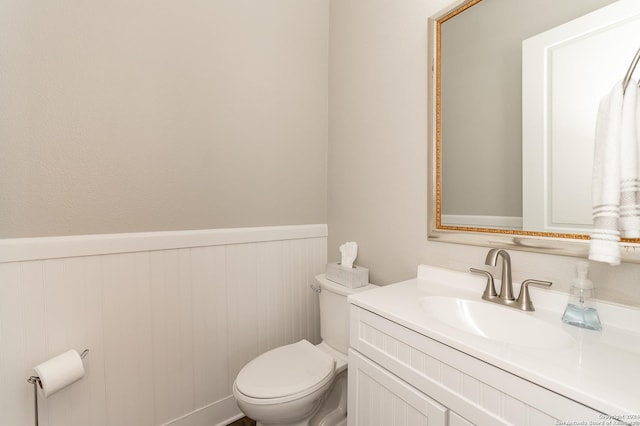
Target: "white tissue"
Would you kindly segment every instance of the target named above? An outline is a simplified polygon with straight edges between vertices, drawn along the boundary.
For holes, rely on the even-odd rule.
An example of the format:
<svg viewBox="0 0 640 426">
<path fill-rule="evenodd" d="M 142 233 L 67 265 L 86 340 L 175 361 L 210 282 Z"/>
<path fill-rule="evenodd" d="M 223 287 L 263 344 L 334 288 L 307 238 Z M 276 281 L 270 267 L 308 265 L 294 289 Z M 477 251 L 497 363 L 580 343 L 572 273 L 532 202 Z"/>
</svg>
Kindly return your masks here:
<svg viewBox="0 0 640 426">
<path fill-rule="evenodd" d="M 84 376 L 84 367 L 81 358 L 77 351 L 73 350 L 68 351 L 40 364 L 34 368 L 36 375 L 40 378 L 41 388 L 41 394 L 45 397 L 49 396 L 79 380 Z"/>
<path fill-rule="evenodd" d="M 346 242 L 340 246 L 341 258 L 341 266 L 349 268 L 353 267 L 353 264 L 357 255 L 357 242 Z"/>
</svg>

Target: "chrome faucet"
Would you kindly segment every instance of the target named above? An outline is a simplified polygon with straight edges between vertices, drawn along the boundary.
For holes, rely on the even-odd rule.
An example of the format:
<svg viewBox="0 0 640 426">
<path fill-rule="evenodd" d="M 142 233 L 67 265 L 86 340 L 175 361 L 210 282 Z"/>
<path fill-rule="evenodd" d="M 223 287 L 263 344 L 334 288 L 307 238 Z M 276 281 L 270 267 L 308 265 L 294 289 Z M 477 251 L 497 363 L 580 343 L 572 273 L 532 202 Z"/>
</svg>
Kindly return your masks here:
<svg viewBox="0 0 640 426">
<path fill-rule="evenodd" d="M 487 265 L 497 266 L 497 261 L 498 257 L 502 257 L 502 269 L 501 288 L 498 297 L 503 301 L 511 301 L 515 300 L 513 293 L 513 288 L 511 268 L 511 260 L 509 254 L 505 250 L 499 249 L 490 249 L 486 256 L 485 263 Z"/>
<path fill-rule="evenodd" d="M 551 282 L 532 279 L 528 279 L 522 282 L 520 292 L 516 300 L 513 294 L 513 288 L 511 268 L 511 261 L 508 252 L 502 249 L 490 249 L 486 256 L 485 265 L 497 266 L 497 261 L 498 257 L 502 257 L 502 272 L 500 293 L 497 294 L 494 283 L 494 279 L 490 272 L 473 268 L 469 269 L 472 273 L 481 274 L 487 277 L 487 283 L 481 299 L 500 304 L 516 308 L 525 311 L 535 311 L 528 289 L 529 285 L 548 286 L 552 286 Z"/>
</svg>

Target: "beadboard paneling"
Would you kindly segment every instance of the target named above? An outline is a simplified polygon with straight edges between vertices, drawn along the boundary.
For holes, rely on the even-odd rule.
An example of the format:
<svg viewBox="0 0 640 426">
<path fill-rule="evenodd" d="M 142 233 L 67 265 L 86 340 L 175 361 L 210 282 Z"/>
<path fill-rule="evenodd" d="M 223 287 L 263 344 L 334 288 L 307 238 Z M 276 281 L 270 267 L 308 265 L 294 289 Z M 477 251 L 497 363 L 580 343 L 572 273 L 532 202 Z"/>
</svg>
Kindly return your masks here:
<svg viewBox="0 0 640 426">
<path fill-rule="evenodd" d="M 240 413 L 230 397 L 233 380 L 244 364 L 266 350 L 304 338 L 316 343 L 320 342 L 317 297 L 309 286 L 326 265 L 326 226 L 323 235 L 318 235 L 318 225 L 311 225 L 306 235 L 304 227 L 295 227 L 295 238 L 291 238 L 291 227 L 256 229 L 256 241 L 249 241 L 247 229 L 238 230 L 236 243 L 233 238 L 234 230 L 219 232 L 203 231 L 204 237 L 189 231 L 187 238 L 179 233 L 140 234 L 143 242 L 135 242 L 135 235 L 127 234 L 119 243 L 117 235 L 92 240 L 90 236 L 31 240 L 38 248 L 31 248 L 29 240 L 9 241 L 12 247 L 20 246 L 21 257 L 0 264 L 0 424 L 33 425 L 33 389 L 25 380 L 33 373 L 32 367 L 70 348 L 91 350 L 85 361 L 86 374 L 82 380 L 46 399 L 40 398 L 40 425 L 45 426 L 78 426 L 211 425 L 223 422 Z M 55 255 L 57 242 L 64 252 L 72 245 L 73 258 Z M 41 259 L 44 246 L 52 258 Z M 82 242 L 87 242 L 87 255 L 82 255 Z M 126 249 L 121 254 L 114 251 L 119 244 Z M 34 261 L 23 254 L 38 253 Z M 223 239 L 212 240 L 210 235 L 224 235 Z M 178 246 L 196 240 L 196 246 Z M 105 254 L 97 253 L 100 246 L 106 247 Z M 5 245 L 0 252 L 9 253 Z"/>
</svg>

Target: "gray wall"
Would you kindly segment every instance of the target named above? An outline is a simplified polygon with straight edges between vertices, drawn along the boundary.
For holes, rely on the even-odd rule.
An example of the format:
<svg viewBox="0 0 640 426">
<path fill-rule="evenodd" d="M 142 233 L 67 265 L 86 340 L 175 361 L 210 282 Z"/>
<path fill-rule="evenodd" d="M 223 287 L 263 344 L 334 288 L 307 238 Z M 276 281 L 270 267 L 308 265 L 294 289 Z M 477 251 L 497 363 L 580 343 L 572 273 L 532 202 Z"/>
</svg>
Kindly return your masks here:
<svg viewBox="0 0 640 426">
<path fill-rule="evenodd" d="M 154 2 L 152 10 L 137 2 L 80 3 L 23 1 L 0 4 L 0 237 L 60 235 L 313 223 L 329 223 L 328 258 L 336 261 L 340 243 L 354 239 L 360 246 L 357 263 L 369 267 L 373 283 L 386 284 L 415 276 L 417 264 L 424 263 L 464 270 L 471 266 L 482 267 L 486 248 L 427 242 L 427 19 L 451 3 L 447 0 L 218 0 L 207 2 Z M 567 289 L 574 272 L 574 258 L 513 252 L 514 279 L 535 278 L 552 280 L 556 289 Z M 632 284 L 640 274 L 640 266 L 626 264 L 616 268 L 593 264 L 591 274 L 601 298 L 640 305 L 640 294 Z"/>
<path fill-rule="evenodd" d="M 427 19 L 446 1 L 404 0 L 335 0 L 331 1 L 329 79 L 329 170 L 328 174 L 329 202 L 328 219 L 329 231 L 328 258 L 334 260 L 339 257 L 338 244 L 353 240 L 360 244 L 357 263 L 370 268 L 372 282 L 385 283 L 414 276 L 418 260 L 418 244 L 426 239 L 427 93 Z"/>
<path fill-rule="evenodd" d="M 328 31 L 328 2 L 324 0 L 257 0 L 90 2 L 3 1 L 0 5 L 0 228 L 1 238 L 316 223 L 326 223 Z"/>
</svg>

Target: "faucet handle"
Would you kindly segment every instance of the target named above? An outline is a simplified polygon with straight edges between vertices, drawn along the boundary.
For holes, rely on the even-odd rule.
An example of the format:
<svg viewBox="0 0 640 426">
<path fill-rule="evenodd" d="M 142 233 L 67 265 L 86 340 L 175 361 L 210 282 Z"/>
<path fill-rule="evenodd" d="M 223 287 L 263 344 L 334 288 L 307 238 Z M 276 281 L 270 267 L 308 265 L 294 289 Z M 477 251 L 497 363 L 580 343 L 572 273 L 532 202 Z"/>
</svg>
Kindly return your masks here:
<svg viewBox="0 0 640 426">
<path fill-rule="evenodd" d="M 494 279 L 491 273 L 487 271 L 474 268 L 470 268 L 470 272 L 477 274 L 483 275 L 487 277 L 487 283 L 484 291 L 482 297 L 483 299 L 488 300 L 497 297 L 497 294 L 494 283 Z"/>
<path fill-rule="evenodd" d="M 522 282 L 521 287 L 520 293 L 516 301 L 517 307 L 524 311 L 535 311 L 528 289 L 529 285 L 543 286 L 550 287 L 552 284 L 552 282 L 544 281 L 533 279 L 528 279 Z"/>
</svg>

